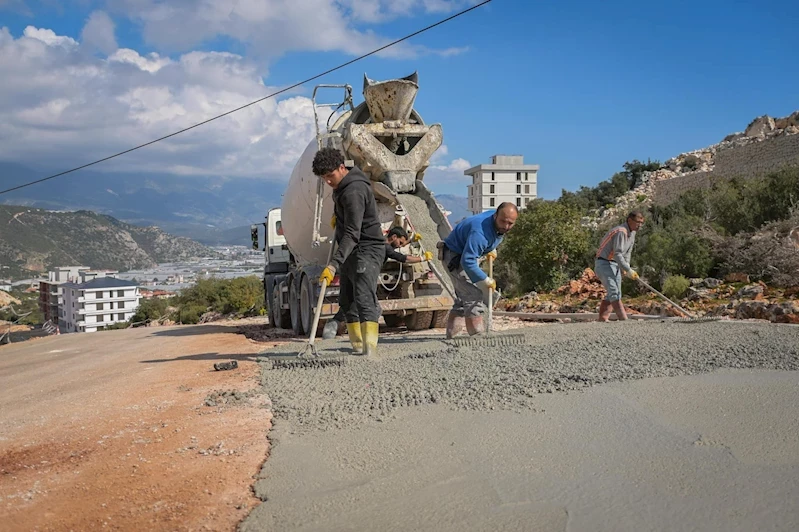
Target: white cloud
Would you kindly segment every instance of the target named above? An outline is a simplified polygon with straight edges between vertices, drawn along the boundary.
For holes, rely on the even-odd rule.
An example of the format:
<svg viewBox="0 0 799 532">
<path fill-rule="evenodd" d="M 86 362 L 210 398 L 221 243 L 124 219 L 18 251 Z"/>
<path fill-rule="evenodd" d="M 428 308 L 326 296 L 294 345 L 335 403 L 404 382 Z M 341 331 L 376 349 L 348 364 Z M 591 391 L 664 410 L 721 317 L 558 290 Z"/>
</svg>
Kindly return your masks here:
<svg viewBox="0 0 799 532">
<path fill-rule="evenodd" d="M 38 40 L 50 46 L 58 46 L 66 48 L 77 46 L 78 42 L 70 37 L 56 35 L 51 29 L 39 29 L 32 26 L 27 26 L 24 30 L 24 36 Z"/>
<path fill-rule="evenodd" d="M 48 30 L 28 27 L 22 37 L 14 38 L 7 28 L 0 29 L 0 70 L 5 74 L 0 89 L 0 159 L 25 163 L 47 161 L 51 166 L 63 169 L 95 160 L 182 129 L 255 100 L 276 90 L 265 85 L 255 64 L 236 54 L 211 52 L 190 52 L 172 60 L 155 55 L 141 56 L 135 50 L 121 49 L 105 60 L 82 52 L 75 41 Z M 221 175 L 233 177 L 287 177 L 294 164 L 315 134 L 310 98 L 295 96 L 281 100 L 269 99 L 195 129 L 102 164 L 105 170 L 170 172 L 186 175 Z"/>
<path fill-rule="evenodd" d="M 112 53 L 118 48 L 115 36 L 115 24 L 105 12 L 101 11 L 95 11 L 90 15 L 88 20 L 81 33 L 81 39 L 82 43 L 102 52 L 107 55 Z"/>
<path fill-rule="evenodd" d="M 429 14 L 440 14 L 447 13 L 477 4 L 480 0 L 407 0 L 403 1 L 389 0 L 339 0 L 338 3 L 356 20 L 373 23 L 390 21 L 397 18 L 411 16 L 420 11 Z"/>
<path fill-rule="evenodd" d="M 431 167 L 437 170 L 444 172 L 458 173 L 465 178 L 463 174 L 464 171 L 472 167 L 472 165 L 466 160 L 462 158 L 456 158 L 447 165 L 438 165 Z"/>
<path fill-rule="evenodd" d="M 171 0 L 167 3 L 158 0 L 107 0 L 108 9 L 141 25 L 145 42 L 166 51 L 180 52 L 189 50 L 203 42 L 218 37 L 226 37 L 247 45 L 249 56 L 265 59 L 275 58 L 292 51 L 335 51 L 355 55 L 366 53 L 395 40 L 399 35 L 389 38 L 355 27 L 360 22 L 383 22 L 399 16 L 408 16 L 421 10 L 428 13 L 444 13 L 475 2 L 471 0 L 418 0 L 401 2 L 381 0 Z M 468 48 L 455 46 L 442 49 L 432 49 L 405 41 L 379 53 L 383 57 L 406 58 L 429 54 L 448 56 L 464 52 Z M 175 20 L 181 21 L 179 31 L 175 27 Z"/>
</svg>

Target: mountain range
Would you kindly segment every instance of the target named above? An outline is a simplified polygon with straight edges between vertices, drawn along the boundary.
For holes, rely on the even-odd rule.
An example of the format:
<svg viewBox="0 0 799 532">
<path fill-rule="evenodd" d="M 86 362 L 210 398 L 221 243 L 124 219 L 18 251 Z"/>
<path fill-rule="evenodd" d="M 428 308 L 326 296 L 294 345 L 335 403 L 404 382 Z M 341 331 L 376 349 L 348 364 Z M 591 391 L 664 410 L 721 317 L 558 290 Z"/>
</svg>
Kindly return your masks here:
<svg viewBox="0 0 799 532">
<path fill-rule="evenodd" d="M 153 267 L 158 263 L 186 260 L 197 257 L 219 257 L 216 252 L 186 237 L 178 237 L 168 234 L 156 227 L 139 227 L 122 222 L 112 217 L 84 210 L 72 212 L 57 212 L 21 206 L 0 205 L 0 277 L 15 279 L 27 278 L 45 273 L 52 267 L 70 265 L 80 265 L 98 269 L 126 270 Z"/>
<path fill-rule="evenodd" d="M 211 177 L 178 177 L 168 174 L 110 173 L 84 170 L 7 193 L 0 197 L 0 204 L 26 206 L 55 211 L 73 211 L 84 210 L 107 215 L 133 226 L 155 226 L 170 234 L 187 237 L 206 245 L 250 245 L 249 226 L 254 223 L 261 223 L 269 209 L 280 205 L 285 183 L 267 180 Z M 17 164 L 0 162 L 0 190 L 40 178 L 42 173 Z M 451 213 L 449 218 L 452 224 L 469 215 L 466 197 L 442 194 L 435 197 Z"/>
</svg>

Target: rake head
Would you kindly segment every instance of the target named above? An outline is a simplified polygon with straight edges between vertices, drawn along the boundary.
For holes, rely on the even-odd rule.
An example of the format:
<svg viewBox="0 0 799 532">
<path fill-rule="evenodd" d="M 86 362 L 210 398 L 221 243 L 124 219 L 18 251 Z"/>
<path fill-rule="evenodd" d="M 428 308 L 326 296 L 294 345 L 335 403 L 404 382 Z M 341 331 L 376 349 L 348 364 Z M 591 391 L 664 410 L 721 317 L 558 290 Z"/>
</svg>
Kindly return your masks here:
<svg viewBox="0 0 799 532">
<path fill-rule="evenodd" d="M 498 335 L 486 334 L 477 336 L 461 337 L 457 337 L 449 340 L 454 347 L 501 347 L 515 345 L 519 345 L 527 343 L 527 337 L 522 333 L 516 333 L 514 334 L 506 334 Z"/>
<path fill-rule="evenodd" d="M 328 356 L 302 357 L 298 356 L 293 356 L 270 358 L 272 365 L 272 369 L 282 369 L 286 370 L 301 369 L 322 369 L 332 367 L 340 367 L 347 363 L 347 357 L 338 355 L 330 355 Z"/>
</svg>

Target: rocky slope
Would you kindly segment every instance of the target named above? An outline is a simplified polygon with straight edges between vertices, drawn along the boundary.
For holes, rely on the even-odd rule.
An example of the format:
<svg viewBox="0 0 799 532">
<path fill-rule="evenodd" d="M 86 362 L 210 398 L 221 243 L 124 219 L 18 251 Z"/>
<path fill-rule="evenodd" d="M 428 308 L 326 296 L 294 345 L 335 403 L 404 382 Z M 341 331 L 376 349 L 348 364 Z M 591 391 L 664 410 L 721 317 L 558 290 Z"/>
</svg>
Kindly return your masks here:
<svg viewBox="0 0 799 532">
<path fill-rule="evenodd" d="M 3 272 L 3 277 L 20 278 L 41 274 L 54 266 L 80 265 L 101 269 L 125 270 L 150 267 L 157 263 L 189 259 L 193 257 L 210 257 L 216 255 L 212 250 L 188 238 L 170 235 L 155 227 L 139 227 L 127 224 L 109 216 L 96 214 L 90 211 L 58 212 L 14 206 L 4 205 L 0 207 L 0 268 Z"/>
<path fill-rule="evenodd" d="M 691 286 L 683 296 L 675 302 L 695 316 L 717 316 L 741 319 L 758 319 L 778 323 L 799 324 L 799 286 L 783 290 L 769 287 L 761 282 L 752 284 L 745 274 L 732 274 L 723 279 L 691 279 Z M 596 312 L 600 301 L 606 294 L 604 287 L 591 269 L 587 268 L 579 279 L 571 281 L 550 294 L 529 293 L 520 298 L 501 300 L 497 306 L 499 310 L 518 312 L 562 313 L 587 313 Z M 624 303 L 629 313 L 684 317 L 681 312 L 654 294 L 645 293 L 645 289 L 641 288 L 642 295 L 625 295 Z"/>
<path fill-rule="evenodd" d="M 752 121 L 743 132 L 734 133 L 724 138 L 720 143 L 704 148 L 681 154 L 668 160 L 657 170 L 644 173 L 639 185 L 617 199 L 613 207 L 598 210 L 582 220 L 583 224 L 593 229 L 611 224 L 621 216 L 635 208 L 648 208 L 654 200 L 656 184 L 660 181 L 700 172 L 709 172 L 714 169 L 716 154 L 722 151 L 749 145 L 775 137 L 799 134 L 799 110 L 786 117 L 775 119 L 767 115 L 759 117 Z"/>
</svg>

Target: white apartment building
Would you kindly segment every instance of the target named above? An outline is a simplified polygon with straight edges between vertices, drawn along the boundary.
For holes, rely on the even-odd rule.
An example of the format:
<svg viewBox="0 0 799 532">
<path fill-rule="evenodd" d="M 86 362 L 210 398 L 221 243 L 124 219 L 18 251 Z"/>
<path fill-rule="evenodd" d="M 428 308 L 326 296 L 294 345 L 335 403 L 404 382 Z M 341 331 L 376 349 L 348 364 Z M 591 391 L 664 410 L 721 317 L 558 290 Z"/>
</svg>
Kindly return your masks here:
<svg viewBox="0 0 799 532">
<path fill-rule="evenodd" d="M 111 277 L 98 277 L 80 284 L 68 283 L 63 285 L 63 301 L 62 312 L 64 316 L 65 326 L 63 332 L 94 332 L 109 325 L 130 320 L 137 310 L 141 296 L 135 283 Z"/>
<path fill-rule="evenodd" d="M 520 155 L 494 155 L 491 159 L 491 164 L 483 164 L 465 170 L 463 175 L 472 176 L 472 184 L 468 186 L 468 208 L 474 214 L 478 214 L 487 210 L 496 209 L 502 202 L 511 202 L 521 209 L 537 197 L 537 175 L 540 165 L 524 164 L 524 157 Z"/>
<path fill-rule="evenodd" d="M 68 266 L 66 267 L 59 267 L 48 272 L 48 280 L 39 282 L 39 308 L 43 312 L 45 321 L 50 321 L 54 324 L 64 328 L 63 318 L 59 310 L 63 303 L 63 290 L 62 285 L 68 282 L 80 282 L 79 273 L 90 271 L 90 268 L 83 266 Z"/>
</svg>

